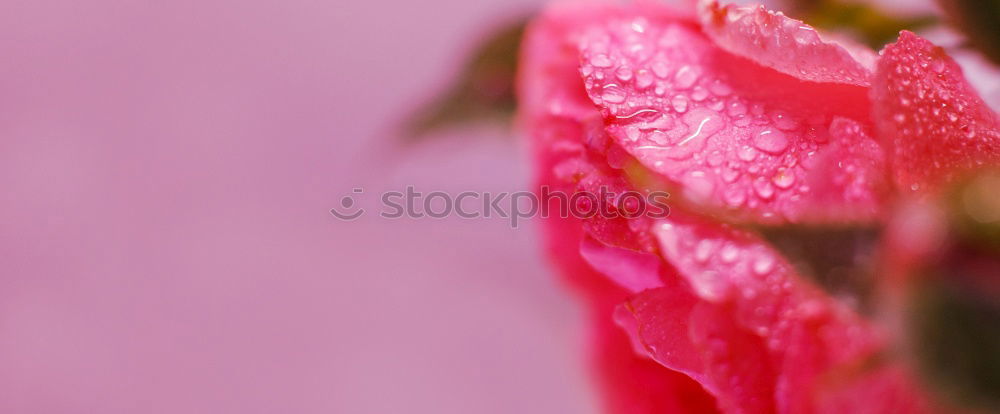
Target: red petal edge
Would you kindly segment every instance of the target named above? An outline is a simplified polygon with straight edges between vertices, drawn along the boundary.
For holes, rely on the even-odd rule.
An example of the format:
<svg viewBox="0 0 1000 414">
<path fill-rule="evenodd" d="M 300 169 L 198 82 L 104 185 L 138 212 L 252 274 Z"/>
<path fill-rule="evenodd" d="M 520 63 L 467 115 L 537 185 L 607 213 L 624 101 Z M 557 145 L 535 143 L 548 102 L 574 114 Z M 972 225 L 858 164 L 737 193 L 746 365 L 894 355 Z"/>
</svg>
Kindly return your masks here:
<svg viewBox="0 0 1000 414">
<path fill-rule="evenodd" d="M 897 186 L 902 192 L 922 194 L 929 193 L 974 168 L 1000 163 L 1000 122 L 997 115 L 984 102 L 964 78 L 960 67 L 940 48 L 912 33 L 903 31 L 897 42 L 886 46 L 881 54 L 871 92 L 879 136 L 891 146 L 892 175 Z"/>
</svg>

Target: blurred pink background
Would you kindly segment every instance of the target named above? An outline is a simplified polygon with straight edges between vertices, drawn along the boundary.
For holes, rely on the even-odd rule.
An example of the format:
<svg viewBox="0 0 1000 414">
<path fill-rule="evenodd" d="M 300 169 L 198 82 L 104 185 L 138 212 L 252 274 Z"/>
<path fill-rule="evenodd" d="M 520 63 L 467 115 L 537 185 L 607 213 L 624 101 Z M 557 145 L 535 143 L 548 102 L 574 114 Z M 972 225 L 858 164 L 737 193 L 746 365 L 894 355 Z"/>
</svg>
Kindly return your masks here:
<svg viewBox="0 0 1000 414">
<path fill-rule="evenodd" d="M 455 74 L 459 60 L 492 23 L 537 6 L 530 0 L 392 2 L 179 0 L 170 2 L 35 0 L 0 4 L 0 239 L 0 413 L 431 413 L 594 412 L 594 401 L 582 362 L 582 331 L 573 302 L 559 287 L 539 255 L 533 226 L 513 230 L 502 220 L 382 220 L 370 216 L 351 223 L 337 221 L 326 212 L 354 187 L 363 186 L 367 195 L 412 184 L 426 190 L 515 190 L 527 187 L 528 175 L 523 148 L 499 130 L 458 131 L 404 151 L 393 150 L 393 124 Z"/>
</svg>

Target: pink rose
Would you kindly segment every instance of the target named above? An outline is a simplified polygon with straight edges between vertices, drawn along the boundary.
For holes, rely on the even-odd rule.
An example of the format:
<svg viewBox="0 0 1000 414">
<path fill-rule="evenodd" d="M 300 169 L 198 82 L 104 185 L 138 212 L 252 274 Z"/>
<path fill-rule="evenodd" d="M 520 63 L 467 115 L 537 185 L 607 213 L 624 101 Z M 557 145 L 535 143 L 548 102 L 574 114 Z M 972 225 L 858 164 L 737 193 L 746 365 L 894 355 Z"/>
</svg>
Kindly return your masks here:
<svg viewBox="0 0 1000 414">
<path fill-rule="evenodd" d="M 648 191 L 666 188 L 672 193 L 669 218 L 548 218 L 544 224 L 548 251 L 566 280 L 589 306 L 596 366 L 609 412 L 844 413 L 939 412 L 943 410 L 915 376 L 911 364 L 893 355 L 894 333 L 817 287 L 755 229 L 782 226 L 881 226 L 901 199 L 928 199 L 972 169 L 1000 162 L 1000 130 L 997 116 L 965 81 L 958 66 L 939 48 L 907 31 L 878 55 L 861 46 L 830 41 L 804 23 L 758 6 L 740 7 L 702 1 L 695 10 L 677 10 L 648 1 L 627 5 L 555 5 L 534 21 L 526 35 L 519 74 L 520 120 L 530 134 L 539 185 L 571 193 L 608 188 Z"/>
</svg>

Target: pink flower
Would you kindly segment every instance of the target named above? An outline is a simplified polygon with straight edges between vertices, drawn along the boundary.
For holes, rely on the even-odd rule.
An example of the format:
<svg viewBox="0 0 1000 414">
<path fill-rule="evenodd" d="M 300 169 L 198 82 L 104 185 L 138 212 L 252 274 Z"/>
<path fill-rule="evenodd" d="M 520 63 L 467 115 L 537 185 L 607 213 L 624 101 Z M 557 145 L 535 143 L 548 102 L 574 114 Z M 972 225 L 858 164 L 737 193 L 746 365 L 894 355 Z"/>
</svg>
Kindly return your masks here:
<svg viewBox="0 0 1000 414">
<path fill-rule="evenodd" d="M 760 7 L 723 6 L 702 1 L 696 10 L 678 10 L 640 1 L 631 5 L 554 5 L 530 26 L 523 48 L 519 82 L 520 120 L 529 132 L 537 165 L 537 184 L 568 192 L 593 191 L 600 187 L 646 190 L 665 187 L 672 192 L 670 218 L 550 218 L 544 223 L 548 251 L 566 279 L 588 305 L 593 328 L 595 362 L 609 412 L 670 412 L 783 413 L 854 412 L 887 413 L 940 411 L 903 360 L 887 356 L 894 339 L 878 325 L 804 279 L 790 262 L 751 228 L 759 226 L 881 224 L 899 197 L 927 197 L 968 170 L 1000 161 L 1000 132 L 997 117 L 966 83 L 957 65 L 939 48 L 907 31 L 878 55 L 863 47 L 829 41 L 804 23 Z"/>
</svg>

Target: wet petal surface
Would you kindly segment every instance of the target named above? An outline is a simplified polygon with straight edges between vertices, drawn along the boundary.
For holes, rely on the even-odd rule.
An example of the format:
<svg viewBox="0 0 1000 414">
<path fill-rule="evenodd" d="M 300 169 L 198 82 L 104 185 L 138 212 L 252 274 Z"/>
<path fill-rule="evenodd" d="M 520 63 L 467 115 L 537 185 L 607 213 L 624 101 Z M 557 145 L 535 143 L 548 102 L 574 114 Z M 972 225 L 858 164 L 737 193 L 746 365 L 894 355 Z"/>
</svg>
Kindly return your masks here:
<svg viewBox="0 0 1000 414">
<path fill-rule="evenodd" d="M 866 89 L 849 85 L 807 82 L 779 73 L 719 49 L 693 25 L 675 20 L 630 19 L 626 16 L 592 26 L 580 39 L 581 70 L 590 99 L 601 108 L 607 131 L 614 141 L 642 164 L 676 184 L 685 198 L 744 219 L 775 223 L 807 221 L 867 219 L 879 211 L 882 193 L 881 171 L 883 159 L 880 145 L 872 139 Z"/>
<path fill-rule="evenodd" d="M 654 230 L 661 244 L 661 255 L 691 287 L 687 292 L 662 288 L 644 291 L 630 299 L 628 307 L 635 319 L 637 337 L 653 358 L 666 366 L 688 374 L 716 396 L 725 412 L 779 412 L 786 413 L 819 412 L 831 404 L 879 407 L 887 412 L 917 405 L 920 401 L 918 388 L 899 375 L 884 377 L 885 370 L 895 370 L 896 362 L 877 359 L 884 346 L 877 333 L 855 314 L 801 279 L 790 265 L 753 234 L 681 214 L 670 220 L 661 221 Z M 878 386 L 879 392 L 871 392 L 869 388 Z"/>
<path fill-rule="evenodd" d="M 953 180 L 967 171 L 984 165 L 1000 163 L 1000 120 L 963 77 L 961 68 L 939 47 L 909 32 L 903 32 L 897 42 L 889 45 L 883 50 L 872 87 L 872 99 L 880 137 L 891 146 L 893 179 L 901 192 L 925 193 Z"/>
<path fill-rule="evenodd" d="M 860 45 L 844 44 L 824 40 L 815 29 L 798 20 L 786 16 L 781 12 L 771 11 L 760 5 L 741 6 L 733 4 L 721 5 L 716 1 L 700 1 L 698 15 L 705 32 L 723 49 L 784 73 L 807 81 L 842 83 L 863 86 L 868 86 L 876 57 L 874 52 Z"/>
</svg>

